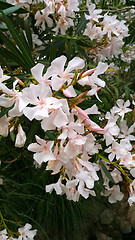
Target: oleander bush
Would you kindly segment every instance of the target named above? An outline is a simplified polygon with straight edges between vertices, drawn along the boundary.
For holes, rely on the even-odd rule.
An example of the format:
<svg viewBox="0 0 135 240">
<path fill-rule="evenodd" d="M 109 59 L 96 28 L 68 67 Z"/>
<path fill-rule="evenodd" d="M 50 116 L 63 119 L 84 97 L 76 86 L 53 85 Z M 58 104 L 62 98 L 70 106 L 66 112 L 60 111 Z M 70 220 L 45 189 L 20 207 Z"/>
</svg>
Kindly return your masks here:
<svg viewBox="0 0 135 240">
<path fill-rule="evenodd" d="M 127 202 L 129 208 L 135 203 L 135 124 L 134 120 L 135 116 L 135 37 L 134 33 L 135 25 L 135 1 L 105 0 L 86 1 L 72 0 L 0 0 L 0 159 L 1 163 L 0 174 L 0 199 L 1 203 L 0 214 L 0 239 L 18 240 L 75 239 L 100 239 L 101 225 L 101 216 L 106 207 L 116 212 L 115 205 L 119 209 L 122 201 Z M 112 233 L 111 237 L 122 239 L 123 235 L 119 231 L 119 219 L 116 215 L 110 230 Z M 132 231 L 129 226 L 127 233 Z M 108 234 L 107 229 L 103 232 Z"/>
</svg>

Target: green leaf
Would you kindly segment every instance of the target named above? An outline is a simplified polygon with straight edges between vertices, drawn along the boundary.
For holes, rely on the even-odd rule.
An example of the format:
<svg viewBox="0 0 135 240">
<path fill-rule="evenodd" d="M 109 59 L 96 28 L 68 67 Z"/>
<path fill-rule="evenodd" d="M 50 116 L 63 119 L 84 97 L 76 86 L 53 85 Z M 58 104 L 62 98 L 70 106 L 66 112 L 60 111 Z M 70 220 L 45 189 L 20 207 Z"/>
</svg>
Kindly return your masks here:
<svg viewBox="0 0 135 240">
<path fill-rule="evenodd" d="M 6 25 L 4 24 L 0 24 L 0 29 L 5 30 L 7 30 L 8 29 Z"/>
<path fill-rule="evenodd" d="M 53 44 L 50 44 L 50 63 L 54 60 L 56 56 L 56 52 Z"/>
<path fill-rule="evenodd" d="M 40 123 L 34 119 L 31 123 L 29 131 L 27 135 L 27 138 L 25 144 L 23 148 L 26 148 L 27 147 L 30 142 L 31 144 L 31 142 L 36 134 L 37 134 L 38 130 L 40 126 Z"/>
<path fill-rule="evenodd" d="M 61 46 L 65 44 L 66 39 L 64 38 L 57 38 L 54 42 L 53 40 L 53 44 L 55 48 L 61 47 Z"/>
<path fill-rule="evenodd" d="M 0 113 L 0 118 L 6 114 L 7 114 L 9 110 L 13 108 L 13 104 L 12 106 L 7 108 L 3 108 Z"/>
<path fill-rule="evenodd" d="M 116 183 L 115 182 L 113 178 L 108 170 L 101 160 L 99 159 L 101 166 L 105 174 L 112 183 Z"/>
<path fill-rule="evenodd" d="M 12 53 L 17 56 L 18 59 L 20 60 L 19 63 L 22 62 L 25 66 L 26 63 L 24 58 L 23 60 L 23 55 L 22 54 L 9 39 L 9 38 L 5 36 L 2 32 L 1 30 L 0 32 L 0 38 L 1 38 L 3 42 L 11 52 Z"/>
<path fill-rule="evenodd" d="M 92 47 L 93 49 L 93 45 L 97 45 L 97 43 L 93 41 L 88 40 L 90 41 L 84 40 L 82 40 L 78 39 L 77 43 L 78 45 L 83 47 L 90 48 Z"/>
<path fill-rule="evenodd" d="M 27 19 L 25 20 L 24 21 L 24 26 L 26 33 L 27 38 L 29 45 L 30 49 L 33 49 L 32 36 L 32 34 L 30 28 L 29 20 Z"/>
<path fill-rule="evenodd" d="M 49 138 L 49 140 L 55 140 L 56 137 L 55 136 L 51 131 L 48 130 L 45 132 L 46 134 Z"/>
<path fill-rule="evenodd" d="M 50 45 L 49 45 L 45 47 L 46 48 L 42 50 L 39 58 L 41 58 L 49 54 L 50 50 Z"/>
<path fill-rule="evenodd" d="M 113 90 L 114 89 L 116 96 L 117 100 L 119 97 L 119 92 L 117 87 L 112 85 Z"/>
<path fill-rule="evenodd" d="M 6 15 L 10 15 L 9 14 L 13 13 L 22 7 L 22 5 L 16 5 L 18 6 L 13 6 L 8 8 L 4 10 L 3 9 L 3 13 Z M 2 13 L 0 13 L 0 19 L 2 17 Z"/>
<path fill-rule="evenodd" d="M 8 63 L 7 62 L 2 55 L 1 53 L 0 56 L 0 61 L 1 65 L 4 65 L 8 67 Z"/>
<path fill-rule="evenodd" d="M 75 41 L 74 44 L 77 50 L 78 50 L 78 53 L 81 57 L 81 55 L 85 57 L 87 61 L 91 63 L 92 65 L 92 61 L 86 53 L 85 50 L 83 50 Z"/>
<path fill-rule="evenodd" d="M 10 51 L 6 49 L 2 48 L 4 49 L 1 49 L 1 54 L 4 60 L 6 61 L 8 59 L 9 60 L 10 59 L 14 60 L 17 66 L 18 66 L 18 65 L 23 67 L 26 71 L 27 72 L 28 72 L 29 74 L 30 70 L 26 63 L 23 62 L 23 56 L 22 58 L 22 59 L 21 59 Z"/>
<path fill-rule="evenodd" d="M 16 7 L 14 6 L 13 5 L 3 1 L 0 1 L 0 9 L 2 10 L 6 9 L 5 10 L 12 7 Z M 18 13 L 26 13 L 29 12 L 25 9 L 20 9 L 20 8 L 15 11 Z M 19 6 L 21 5 L 16 5 Z"/>
<path fill-rule="evenodd" d="M 72 42 L 71 38 L 68 42 L 68 60 L 70 60 L 72 56 Z"/>
<path fill-rule="evenodd" d="M 10 132 L 10 137 L 14 143 L 15 138 L 15 134 L 12 132 Z"/>
<path fill-rule="evenodd" d="M 75 32 L 77 34 L 81 32 L 81 31 L 85 26 L 87 22 L 86 18 L 84 17 L 86 16 L 83 16 L 79 23 Z"/>
<path fill-rule="evenodd" d="M 9 18 L 4 14 L 3 13 L 3 18 L 14 40 L 18 46 L 20 50 L 22 53 L 23 57 L 25 60 L 25 61 L 29 68 L 32 68 L 34 65 L 34 60 L 32 58 L 30 50 L 27 44 L 26 45 L 26 41 L 22 38 L 24 37 L 22 33 L 22 32 L 15 28 L 13 24 Z"/>
</svg>

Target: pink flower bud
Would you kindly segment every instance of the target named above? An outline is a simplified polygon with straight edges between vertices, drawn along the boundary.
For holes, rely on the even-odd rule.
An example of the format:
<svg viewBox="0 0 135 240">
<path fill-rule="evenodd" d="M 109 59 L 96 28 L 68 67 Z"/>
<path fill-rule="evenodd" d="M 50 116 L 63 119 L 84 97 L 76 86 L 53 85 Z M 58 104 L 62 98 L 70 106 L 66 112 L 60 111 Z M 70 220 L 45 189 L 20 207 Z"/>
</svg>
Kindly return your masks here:
<svg viewBox="0 0 135 240">
<path fill-rule="evenodd" d="M 14 76 L 15 80 L 17 80 L 19 84 L 23 86 L 24 84 L 19 78 L 15 77 Z"/>
<path fill-rule="evenodd" d="M 130 192 L 132 196 L 133 194 L 133 187 L 132 186 L 128 187 L 130 188 Z"/>
<path fill-rule="evenodd" d="M 63 94 L 67 97 L 71 98 L 72 96 L 69 90 L 65 89 L 67 90 L 63 90 Z"/>
<path fill-rule="evenodd" d="M 77 104 L 78 104 L 84 101 L 85 99 L 84 97 L 83 99 L 79 99 L 77 102 Z"/>
<path fill-rule="evenodd" d="M 91 69 L 85 72 L 84 73 L 82 76 L 82 78 L 88 76 L 96 70 L 96 68 L 92 69 Z"/>
<path fill-rule="evenodd" d="M 78 115 L 81 115 L 79 116 L 83 117 L 87 119 L 89 119 L 88 115 L 84 112 L 85 111 L 80 108 L 76 106 L 75 107 L 76 111 L 77 109 Z"/>
<path fill-rule="evenodd" d="M 14 126 L 13 126 L 10 128 L 10 132 L 12 132 L 14 130 Z"/>
<path fill-rule="evenodd" d="M 24 146 L 26 139 L 26 135 L 21 126 L 20 124 L 18 127 L 18 132 L 16 136 L 15 146 L 20 148 Z"/>
</svg>

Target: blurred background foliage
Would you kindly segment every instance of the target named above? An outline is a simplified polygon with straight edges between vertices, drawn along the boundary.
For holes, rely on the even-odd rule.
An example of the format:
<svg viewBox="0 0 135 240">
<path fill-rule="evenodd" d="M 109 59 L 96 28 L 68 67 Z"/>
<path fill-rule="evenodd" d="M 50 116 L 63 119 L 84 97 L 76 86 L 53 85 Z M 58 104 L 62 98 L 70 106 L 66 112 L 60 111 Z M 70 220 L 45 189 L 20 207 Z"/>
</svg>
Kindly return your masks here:
<svg viewBox="0 0 135 240">
<path fill-rule="evenodd" d="M 19 123 L 27 121 L 26 127 L 27 137 L 27 141 L 22 150 L 14 147 L 15 134 L 11 132 L 9 138 L 0 137 L 0 160 L 1 162 L 0 175 L 4 182 L 0 187 L 0 211 L 1 231 L 5 225 L 14 233 L 18 227 L 23 225 L 27 222 L 31 223 L 34 229 L 38 229 L 38 233 L 35 239 L 42 240 L 94 240 L 98 239 L 97 232 L 101 232 L 107 234 L 114 239 L 135 239 L 134 234 L 124 234 L 120 229 L 120 223 L 118 217 L 115 218 L 110 226 L 102 224 L 100 217 L 104 209 L 119 208 L 119 203 L 110 206 L 106 199 L 98 195 L 98 188 L 100 188 L 100 184 L 95 185 L 95 189 L 97 193 L 97 198 L 91 197 L 87 200 L 80 198 L 79 202 L 75 203 L 66 199 L 65 196 L 57 196 L 55 193 L 49 194 L 45 192 L 45 185 L 55 181 L 56 176 L 50 176 L 50 172 L 45 170 L 45 163 L 38 169 L 33 164 L 32 154 L 27 151 L 27 145 L 34 140 L 35 135 L 39 129 L 38 123 L 34 121 L 30 122 L 22 117 L 21 119 L 16 119 L 16 128 Z M 77 16 L 78 25 L 76 29 L 71 27 L 64 36 L 60 35 L 55 36 L 48 27 L 41 34 L 34 25 L 34 20 L 32 14 L 25 20 L 14 15 L 13 12 L 23 14 L 27 11 L 17 6 L 13 6 L 1 0 L 0 3 L 0 64 L 5 69 L 6 73 L 12 76 L 8 82 L 8 86 L 11 87 L 15 76 L 22 80 L 25 84 L 29 84 L 26 80 L 31 79 L 30 70 L 37 61 L 45 64 L 45 70 L 49 66 L 50 62 L 55 58 L 63 54 L 70 60 L 76 55 L 86 59 L 88 68 L 95 67 L 94 59 L 88 54 L 90 50 L 97 42 L 86 39 L 82 32 L 86 24 L 84 13 L 86 10 L 86 0 L 81 0 L 81 9 Z M 110 74 L 106 73 L 104 77 L 106 80 L 106 87 L 99 92 L 99 96 L 102 102 L 93 97 L 91 101 L 83 102 L 83 106 L 88 107 L 84 104 L 89 104 L 89 107 L 96 103 L 100 111 L 108 111 L 115 104 L 116 100 L 124 94 L 126 99 L 130 99 L 130 94 L 133 94 L 135 89 L 135 60 L 130 65 L 128 71 L 125 71 L 125 63 L 120 58 L 111 60 L 119 66 L 120 70 L 114 71 Z M 109 12 L 117 15 L 120 20 L 125 19 L 126 16 L 130 16 L 129 10 L 135 5 L 135 1 L 130 1 L 112 0 L 108 1 L 104 0 L 98 1 L 92 1 L 97 4 L 98 8 L 102 8 L 104 13 Z M 126 46 L 135 42 L 135 19 L 129 20 L 129 31 L 130 35 L 126 40 L 123 51 L 126 51 Z M 33 28 L 34 33 L 38 35 L 40 40 L 42 40 L 44 48 L 35 51 L 35 48 L 32 42 L 32 33 L 31 28 Z M 46 136 L 53 139 L 53 133 L 46 132 Z M 1 110 L 0 117 L 6 113 L 4 108 Z M 3 32 L 8 32 L 8 37 Z M 4 43 L 6 48 L 2 47 Z"/>
</svg>

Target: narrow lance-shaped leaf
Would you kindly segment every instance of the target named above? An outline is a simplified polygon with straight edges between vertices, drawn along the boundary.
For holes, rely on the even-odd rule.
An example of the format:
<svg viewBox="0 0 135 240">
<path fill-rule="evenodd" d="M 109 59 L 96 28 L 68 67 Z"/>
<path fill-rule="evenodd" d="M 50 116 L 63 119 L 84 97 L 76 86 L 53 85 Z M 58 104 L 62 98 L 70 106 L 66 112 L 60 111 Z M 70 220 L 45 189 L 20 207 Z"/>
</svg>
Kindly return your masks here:
<svg viewBox="0 0 135 240">
<path fill-rule="evenodd" d="M 16 5 L 18 6 L 13 6 L 8 8 L 4 10 L 3 11 L 4 14 L 7 15 L 8 15 L 15 12 L 23 6 L 21 5 Z M 0 13 L 0 17 L 2 17 L 2 13 Z"/>
<path fill-rule="evenodd" d="M 77 34 L 81 32 L 81 31 L 85 26 L 87 22 L 86 18 L 84 17 L 86 16 L 83 16 L 79 23 L 75 32 Z"/>
<path fill-rule="evenodd" d="M 40 126 L 39 122 L 34 119 L 31 123 L 31 126 L 27 135 L 27 138 L 25 144 L 23 148 L 26 148 L 31 141 L 32 141 L 34 137 L 37 133 Z"/>
<path fill-rule="evenodd" d="M 16 7 L 11 4 L 8 3 L 3 1 L 0 1 L 0 8 L 1 10 L 5 10 L 12 7 Z M 15 11 L 18 13 L 27 13 L 28 11 L 26 9 L 22 8 L 19 8 Z M 21 5 L 17 5 L 18 8 L 18 6 L 19 6 Z"/>
<path fill-rule="evenodd" d="M 32 34 L 30 29 L 30 25 L 28 19 L 27 19 L 25 20 L 24 21 L 24 26 L 26 33 L 27 38 L 29 45 L 30 49 L 33 49 L 32 38 Z"/>
<path fill-rule="evenodd" d="M 34 66 L 34 60 L 32 58 L 30 50 L 28 46 L 24 40 L 23 42 L 22 36 L 21 38 L 20 34 L 18 34 L 18 31 L 14 26 L 11 20 L 4 14 L 3 13 L 3 18 L 14 40 L 18 46 L 20 50 L 21 51 L 24 58 L 30 69 L 31 68 Z"/>
<path fill-rule="evenodd" d="M 0 113 L 0 118 L 6 114 L 7 114 L 9 110 L 13 108 L 13 104 L 12 106 L 7 108 L 3 108 Z"/>
<path fill-rule="evenodd" d="M 68 60 L 70 60 L 72 56 L 71 57 L 72 53 L 72 42 L 71 38 L 68 42 Z"/>
<path fill-rule="evenodd" d="M 101 166 L 105 174 L 112 183 L 115 183 L 113 178 L 108 170 L 101 160 L 99 159 Z"/>
<path fill-rule="evenodd" d="M 26 70 L 27 73 L 30 73 L 30 69 L 27 65 L 27 64 L 22 61 L 23 60 L 17 57 L 19 56 L 17 56 L 10 51 L 6 49 L 2 48 L 4 49 L 1 49 L 1 54 L 4 59 L 6 58 L 7 60 L 11 59 L 15 61 L 16 65 L 18 65 L 22 67 Z"/>
<path fill-rule="evenodd" d="M 16 55 L 17 63 L 18 63 L 23 67 L 24 67 L 26 70 L 27 66 L 26 62 L 22 54 L 19 50 L 20 49 L 17 49 L 13 43 L 0 31 L 0 38 L 1 38 L 3 42 L 7 47 L 10 51 L 12 53 L 15 55 Z"/>
<path fill-rule="evenodd" d="M 8 29 L 6 25 L 4 24 L 0 24 L 0 29 L 5 30 L 7 30 Z"/>
</svg>

